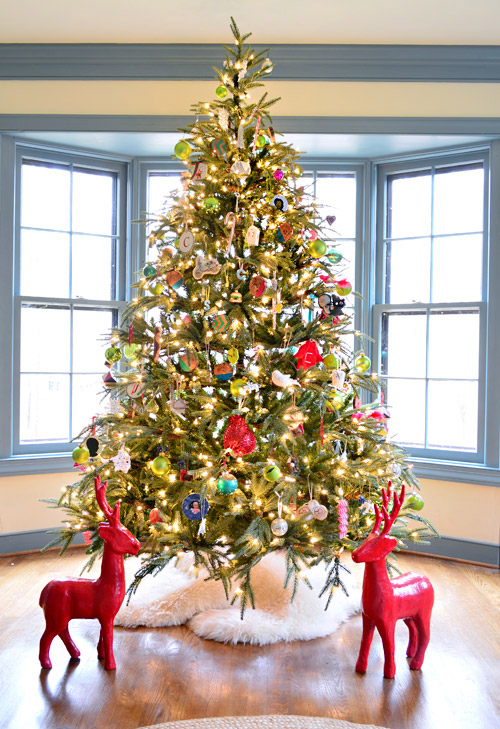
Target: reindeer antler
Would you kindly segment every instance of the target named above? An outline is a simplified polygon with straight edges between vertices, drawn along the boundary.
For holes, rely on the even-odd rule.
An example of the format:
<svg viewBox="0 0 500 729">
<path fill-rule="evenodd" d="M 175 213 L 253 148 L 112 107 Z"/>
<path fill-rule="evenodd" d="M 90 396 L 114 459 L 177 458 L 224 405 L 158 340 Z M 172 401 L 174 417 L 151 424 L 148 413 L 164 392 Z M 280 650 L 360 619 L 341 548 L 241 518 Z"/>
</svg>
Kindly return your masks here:
<svg viewBox="0 0 500 729">
<path fill-rule="evenodd" d="M 97 503 L 108 521 L 116 521 L 119 517 L 120 500 L 117 503 L 114 510 L 112 510 L 107 501 L 106 497 L 107 481 L 102 484 L 99 473 L 94 480 Z"/>
<path fill-rule="evenodd" d="M 392 482 L 389 480 L 387 491 L 382 488 L 382 498 L 383 504 L 382 509 L 382 513 L 384 520 L 384 525 L 380 535 L 383 536 L 389 532 L 401 509 L 404 500 L 405 492 L 405 484 L 402 485 L 401 491 L 399 497 L 394 491 L 393 498 L 393 506 L 389 516 L 388 509 L 391 496 Z"/>
</svg>

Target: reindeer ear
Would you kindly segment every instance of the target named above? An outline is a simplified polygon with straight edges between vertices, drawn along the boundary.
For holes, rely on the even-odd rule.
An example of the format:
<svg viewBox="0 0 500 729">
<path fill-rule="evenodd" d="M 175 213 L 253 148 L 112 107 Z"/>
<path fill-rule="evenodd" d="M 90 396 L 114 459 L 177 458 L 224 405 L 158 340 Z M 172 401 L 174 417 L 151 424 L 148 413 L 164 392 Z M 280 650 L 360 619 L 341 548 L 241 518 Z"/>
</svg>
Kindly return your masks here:
<svg viewBox="0 0 500 729">
<path fill-rule="evenodd" d="M 98 527 L 98 532 L 101 537 L 104 541 L 108 541 L 109 537 L 109 534 L 111 529 L 108 523 L 100 523 Z"/>
</svg>

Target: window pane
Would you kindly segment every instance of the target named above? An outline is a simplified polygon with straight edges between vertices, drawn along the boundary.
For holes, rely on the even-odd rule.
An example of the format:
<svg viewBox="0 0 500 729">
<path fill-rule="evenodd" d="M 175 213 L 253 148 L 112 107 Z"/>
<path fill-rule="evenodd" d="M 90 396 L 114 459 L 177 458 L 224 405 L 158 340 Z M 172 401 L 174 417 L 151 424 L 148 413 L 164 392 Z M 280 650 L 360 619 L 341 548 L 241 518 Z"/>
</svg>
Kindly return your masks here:
<svg viewBox="0 0 500 729">
<path fill-rule="evenodd" d="M 104 388 L 102 378 L 102 374 L 86 374 L 84 375 L 74 375 L 72 379 L 73 383 L 72 394 L 73 398 L 72 423 L 72 438 L 76 437 L 81 431 L 85 427 L 92 422 L 92 418 L 103 409 L 101 402 L 104 396 Z"/>
<path fill-rule="evenodd" d="M 21 314 L 21 372 L 70 372 L 70 308 L 34 305 L 22 305 Z"/>
<path fill-rule="evenodd" d="M 70 172 L 68 167 L 54 164 L 34 163 L 24 161 L 22 165 L 21 196 L 21 225 L 27 227 L 43 228 L 55 230 L 69 230 L 70 222 Z"/>
<path fill-rule="evenodd" d="M 331 228 L 332 234 L 342 238 L 354 238 L 356 234 L 356 179 L 354 174 L 319 174 L 316 183 L 316 197 L 319 204 L 319 213 L 324 221 L 328 215 L 336 215 L 336 219 Z M 326 224 L 327 229 L 331 227 Z"/>
<path fill-rule="evenodd" d="M 433 264 L 433 302 L 472 301 L 482 301 L 482 250 L 483 240 L 482 235 L 465 235 L 463 236 L 453 236 L 434 239 Z"/>
<path fill-rule="evenodd" d="M 424 447 L 425 441 L 425 381 L 407 379 L 397 380 L 388 379 L 385 387 L 386 397 L 386 402 L 389 407 L 391 416 L 388 422 L 389 430 L 389 436 L 397 442 L 407 447 Z"/>
<path fill-rule="evenodd" d="M 478 375 L 479 345 L 479 311 L 451 312 L 445 310 L 430 313 L 429 322 L 429 377 L 450 379 L 457 378 L 464 378 L 477 379 Z"/>
<path fill-rule="evenodd" d="M 181 180 L 179 171 L 170 173 L 164 172 L 153 172 L 149 174 L 148 180 L 147 213 L 152 214 L 161 214 L 165 209 L 166 197 L 181 188 Z"/>
<path fill-rule="evenodd" d="M 109 345 L 110 332 L 113 325 L 113 312 L 106 310 L 96 310 L 74 309 L 73 314 L 73 371 L 80 373 L 97 373 L 102 372 L 105 359 L 105 350 Z"/>
<path fill-rule="evenodd" d="M 72 297 L 77 298 L 108 300 L 116 298 L 115 282 L 116 272 L 116 241 L 112 238 L 99 237 L 80 235 L 73 235 L 72 242 Z"/>
<path fill-rule="evenodd" d="M 414 312 L 408 313 L 382 314 L 382 349 L 381 374 L 396 377 L 417 377 L 426 378 L 426 312 Z"/>
<path fill-rule="evenodd" d="M 430 295 L 430 238 L 415 240 L 400 240 L 386 243 L 386 303 L 413 303 L 428 302 Z"/>
<path fill-rule="evenodd" d="M 458 381 L 430 381 L 429 382 L 428 444 L 429 448 L 475 451 L 477 446 L 478 387 L 477 382 Z"/>
<path fill-rule="evenodd" d="M 115 227 L 116 217 L 116 198 L 115 191 L 117 175 L 113 173 L 105 173 L 89 170 L 75 169 L 73 175 L 73 194 L 72 227 L 74 231 L 104 235 L 111 235 L 116 233 Z"/>
<path fill-rule="evenodd" d="M 417 236 L 428 236 L 431 232 L 431 201 L 432 179 L 430 170 L 422 173 L 418 173 L 392 176 L 388 178 L 387 238 L 403 238 Z"/>
<path fill-rule="evenodd" d="M 21 269 L 20 284 L 21 294 L 32 296 L 59 297 L 69 297 L 69 255 L 70 247 L 68 234 L 25 229 L 21 231 Z"/>
<path fill-rule="evenodd" d="M 20 440 L 21 444 L 51 442 L 67 442 L 69 438 L 69 425 L 68 421 L 69 411 L 69 388 L 70 376 L 59 374 L 21 374 L 20 408 Z"/>
<path fill-rule="evenodd" d="M 465 168 L 451 168 L 437 169 L 435 174 L 434 191 L 434 235 L 465 232 L 478 232 L 483 230 L 484 174 L 482 167 L 475 167 L 469 166 Z"/>
</svg>

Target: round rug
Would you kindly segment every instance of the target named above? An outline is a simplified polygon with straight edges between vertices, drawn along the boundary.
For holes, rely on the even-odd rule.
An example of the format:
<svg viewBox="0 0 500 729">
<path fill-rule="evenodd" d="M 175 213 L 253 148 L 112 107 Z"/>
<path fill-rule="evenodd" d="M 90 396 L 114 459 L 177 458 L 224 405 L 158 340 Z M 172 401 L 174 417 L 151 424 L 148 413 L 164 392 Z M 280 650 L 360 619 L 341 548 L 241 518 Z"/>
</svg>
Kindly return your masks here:
<svg viewBox="0 0 500 729">
<path fill-rule="evenodd" d="M 267 716 L 225 717 L 219 717 L 178 721 L 158 724 L 142 729 L 387 729 L 373 725 L 357 724 L 342 720 L 318 717 L 290 716 L 286 715 L 271 715 Z"/>
</svg>

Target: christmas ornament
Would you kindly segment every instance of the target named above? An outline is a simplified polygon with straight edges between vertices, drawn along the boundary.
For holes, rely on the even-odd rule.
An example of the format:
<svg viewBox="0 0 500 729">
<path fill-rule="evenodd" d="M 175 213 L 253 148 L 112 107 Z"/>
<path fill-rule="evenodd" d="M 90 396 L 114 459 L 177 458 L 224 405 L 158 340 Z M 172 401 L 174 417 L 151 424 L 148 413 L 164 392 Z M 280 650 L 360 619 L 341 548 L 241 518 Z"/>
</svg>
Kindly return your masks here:
<svg viewBox="0 0 500 729">
<path fill-rule="evenodd" d="M 256 275 L 250 280 L 249 289 L 250 292 L 254 298 L 260 298 L 264 293 L 266 285 L 266 281 L 262 276 Z"/>
<path fill-rule="evenodd" d="M 331 226 L 332 225 L 333 225 L 336 220 L 336 216 L 334 215 L 328 215 L 326 218 L 327 223 Z"/>
<path fill-rule="evenodd" d="M 320 353 L 316 342 L 308 339 L 306 342 L 302 343 L 295 355 L 297 362 L 297 368 L 306 370 L 322 361 L 323 359 Z"/>
<path fill-rule="evenodd" d="M 195 163 L 191 179 L 194 181 L 202 180 L 206 178 L 208 173 L 208 166 L 206 162 L 200 160 Z"/>
<path fill-rule="evenodd" d="M 140 345 L 138 344 L 130 344 L 124 346 L 123 351 L 124 356 L 129 360 L 130 360 L 134 359 L 136 355 L 139 351 L 140 349 Z"/>
<path fill-rule="evenodd" d="M 135 382 L 128 385 L 126 389 L 127 394 L 130 398 L 135 399 L 141 396 L 143 392 L 144 388 L 143 384 L 139 382 Z"/>
<path fill-rule="evenodd" d="M 255 436 L 249 428 L 243 417 L 238 415 L 234 415 L 229 418 L 228 425 L 224 434 L 223 441 L 224 448 L 232 450 L 236 456 L 248 455 L 254 451 L 256 446 L 256 440 Z"/>
<path fill-rule="evenodd" d="M 159 282 L 158 282 L 153 285 L 149 289 L 152 294 L 157 296 L 161 295 L 163 291 L 163 287 L 161 283 Z"/>
<path fill-rule="evenodd" d="M 189 144 L 186 141 L 182 140 L 175 145 L 174 149 L 174 153 L 177 158 L 181 160 L 186 160 L 190 155 L 192 150 Z"/>
<path fill-rule="evenodd" d="M 371 367 L 371 362 L 370 358 L 365 355 L 362 351 L 355 359 L 354 363 L 357 371 L 361 373 L 366 371 Z"/>
<path fill-rule="evenodd" d="M 423 509 L 424 505 L 424 500 L 420 494 L 412 492 L 409 495 L 406 501 L 406 506 L 412 510 L 419 511 Z"/>
<path fill-rule="evenodd" d="M 251 172 L 251 167 L 249 162 L 243 161 L 235 161 L 230 168 L 230 172 L 234 174 L 238 177 L 241 184 L 245 184 L 246 179 Z"/>
<path fill-rule="evenodd" d="M 150 277 L 156 274 L 156 270 L 151 264 L 147 264 L 143 269 L 143 273 L 145 277 Z"/>
<path fill-rule="evenodd" d="M 114 471 L 120 471 L 127 474 L 131 467 L 131 459 L 129 453 L 125 450 L 125 446 L 122 444 L 118 452 L 118 454 L 110 459 L 114 464 Z"/>
<path fill-rule="evenodd" d="M 230 300 L 229 298 L 230 303 L 241 303 L 242 301 L 242 295 L 239 291 L 235 291 L 230 294 Z"/>
<path fill-rule="evenodd" d="M 327 249 L 326 245 L 323 241 L 319 239 L 314 239 L 316 240 L 311 241 L 308 247 L 309 252 L 311 256 L 318 259 L 325 255 Z"/>
<path fill-rule="evenodd" d="M 327 255 L 328 260 L 332 263 L 335 264 L 339 263 L 343 258 L 343 255 L 338 251 L 334 249 L 330 249 Z"/>
<path fill-rule="evenodd" d="M 104 658 L 104 669 L 114 670 L 116 665 L 113 653 L 113 626 L 114 618 L 122 603 L 125 593 L 125 574 L 123 564 L 123 554 L 138 555 L 141 543 L 120 523 L 120 501 L 112 511 L 106 500 L 106 481 L 102 486 L 99 475 L 94 480 L 97 503 L 107 521 L 99 525 L 98 532 L 104 543 L 103 557 L 100 576 L 95 580 L 80 578 L 57 579 L 48 583 L 41 592 L 39 603 L 44 612 L 46 627 L 40 641 L 39 657 L 42 668 L 48 669 L 52 667 L 49 655 L 50 647 L 54 637 L 61 634 L 65 636 L 64 642 L 71 657 L 76 660 L 81 653 L 71 639 L 68 629 L 68 622 L 73 618 L 97 618 L 101 625 L 101 632 L 97 650 L 99 658 Z"/>
<path fill-rule="evenodd" d="M 168 401 L 168 405 L 171 411 L 178 416 L 183 417 L 188 405 L 186 401 L 179 397 L 173 399 L 173 398 Z"/>
<path fill-rule="evenodd" d="M 187 352 L 179 357 L 179 365 L 183 371 L 190 372 L 194 370 L 198 365 L 198 358 L 195 352 Z"/>
<path fill-rule="evenodd" d="M 256 139 L 256 147 L 261 148 L 265 147 L 268 142 L 268 138 L 265 135 L 259 134 Z"/>
<path fill-rule="evenodd" d="M 330 353 L 323 358 L 323 365 L 329 368 L 336 368 L 340 367 L 341 364 L 340 359 L 337 358 L 334 354 Z"/>
<path fill-rule="evenodd" d="M 115 384 L 116 384 L 116 380 L 110 370 L 105 375 L 103 375 L 103 381 L 106 385 Z"/>
<path fill-rule="evenodd" d="M 298 457 L 294 456 L 292 456 L 288 458 L 287 463 L 289 467 L 290 472 L 295 475 L 298 475 L 300 472 L 299 461 Z M 290 507 L 291 509 L 291 505 L 289 503 Z"/>
<path fill-rule="evenodd" d="M 273 172 L 273 176 L 276 181 L 279 181 L 283 179 L 284 175 L 283 171 L 280 169 L 278 169 Z"/>
<path fill-rule="evenodd" d="M 239 358 L 239 354 L 238 349 L 237 349 L 233 347 L 228 350 L 227 354 L 228 360 L 233 365 L 237 363 Z"/>
<path fill-rule="evenodd" d="M 162 520 L 160 516 L 159 509 L 155 507 L 155 508 L 151 509 L 149 517 L 149 521 L 151 525 L 153 525 L 158 522 L 161 522 Z"/>
<path fill-rule="evenodd" d="M 240 263 L 240 265 L 237 271 L 236 275 L 239 280 L 245 280 L 246 278 L 245 270 L 244 269 L 242 263 Z"/>
<path fill-rule="evenodd" d="M 221 138 L 214 138 L 210 143 L 210 147 L 213 153 L 217 156 L 225 156 L 229 150 L 229 147 L 226 141 Z"/>
<path fill-rule="evenodd" d="M 90 453 L 87 447 L 81 445 L 74 449 L 72 453 L 72 457 L 75 463 L 79 464 L 86 463 L 90 457 Z"/>
<path fill-rule="evenodd" d="M 279 387 L 285 387 L 300 386 L 300 383 L 289 375 L 284 373 L 282 373 L 278 370 L 274 370 L 272 373 L 272 382 Z"/>
<path fill-rule="evenodd" d="M 153 473 L 157 476 L 162 476 L 170 469 L 171 465 L 170 460 L 163 454 L 159 454 L 153 461 L 151 465 L 151 469 Z"/>
<path fill-rule="evenodd" d="M 195 521 L 201 521 L 207 514 L 209 510 L 209 504 L 206 498 L 202 500 L 199 493 L 191 493 L 183 500 L 182 507 L 183 514 L 189 519 Z"/>
<path fill-rule="evenodd" d="M 212 197 L 208 197 L 203 200 L 203 207 L 207 210 L 215 212 L 219 209 L 220 205 L 220 201 L 218 198 Z"/>
<path fill-rule="evenodd" d="M 325 316 L 340 316 L 343 312 L 343 308 L 345 305 L 345 300 L 333 294 L 328 293 L 324 293 L 318 297 L 318 304 L 322 310 Z"/>
<path fill-rule="evenodd" d="M 339 295 L 343 297 L 349 295 L 352 290 L 352 285 L 345 279 L 336 281 L 336 290 Z"/>
<path fill-rule="evenodd" d="M 120 349 L 116 347 L 112 346 L 107 348 L 105 352 L 106 361 L 112 363 L 116 363 L 120 361 L 122 357 L 122 353 Z"/>
<path fill-rule="evenodd" d="M 282 476 L 281 471 L 277 465 L 273 463 L 271 463 L 264 468 L 263 475 L 266 480 L 273 482 L 278 480 Z"/>
<path fill-rule="evenodd" d="M 273 65 L 272 61 L 268 58 L 267 58 L 262 62 L 261 69 L 264 73 L 268 74 L 272 73 L 273 69 Z"/>
<path fill-rule="evenodd" d="M 259 228 L 255 225 L 251 225 L 247 230 L 245 237 L 246 244 L 250 247 L 254 247 L 259 244 L 260 232 Z"/>
<path fill-rule="evenodd" d="M 217 87 L 215 92 L 218 98 L 223 99 L 227 96 L 227 89 L 224 85 L 220 85 Z"/>
<path fill-rule="evenodd" d="M 233 377 L 233 369 L 229 363 L 224 363 L 216 365 L 215 364 L 214 371 L 215 378 L 221 381 L 227 381 Z"/>
<path fill-rule="evenodd" d="M 89 547 L 92 543 L 92 532 L 89 530 L 85 530 L 82 534 L 84 540 L 84 544 Z"/>
<path fill-rule="evenodd" d="M 193 277 L 198 280 L 202 279 L 205 275 L 216 275 L 220 272 L 221 264 L 216 260 L 209 259 L 205 259 L 203 255 L 201 254 L 196 257 L 196 263 L 195 267 L 193 271 Z"/>
<path fill-rule="evenodd" d="M 338 390 L 342 390 L 344 385 L 346 372 L 342 370 L 335 370 L 332 374 L 332 386 Z"/>
<path fill-rule="evenodd" d="M 229 127 L 229 113 L 227 108 L 221 107 L 223 108 L 219 108 L 218 113 L 219 124 L 221 128 L 225 131 L 227 131 Z"/>
<path fill-rule="evenodd" d="M 308 502 L 302 505 L 297 511 L 298 515 L 302 518 L 303 521 L 309 521 L 314 518 L 318 520 L 324 520 L 328 515 L 328 511 L 325 506 L 321 504 L 315 499 L 311 498 Z"/>
<path fill-rule="evenodd" d="M 145 406 L 145 410 L 149 413 L 154 413 L 154 414 L 158 413 L 159 409 L 159 405 L 154 398 L 153 399 L 147 402 Z"/>
<path fill-rule="evenodd" d="M 388 469 L 392 475 L 396 478 L 398 478 L 401 476 L 402 470 L 401 466 L 397 463 L 391 463 Z"/>
<path fill-rule="evenodd" d="M 347 535 L 348 519 L 348 505 L 347 500 L 343 498 L 338 501 L 337 507 L 337 511 L 339 526 L 339 539 L 345 539 Z"/>
<path fill-rule="evenodd" d="M 289 223 L 283 223 L 278 227 L 277 236 L 278 240 L 283 243 L 288 242 L 291 238 L 293 234 L 293 226 Z"/>
<path fill-rule="evenodd" d="M 228 472 L 223 472 L 217 481 L 217 489 L 220 493 L 225 494 L 230 494 L 234 492 L 238 486 L 238 482 L 234 475 Z"/>
<path fill-rule="evenodd" d="M 303 412 L 295 405 L 291 405 L 285 409 L 283 416 L 283 420 L 288 421 L 292 428 L 305 421 L 305 416 Z"/>
<path fill-rule="evenodd" d="M 344 400 L 343 396 L 339 393 L 333 391 L 326 401 L 326 405 L 329 411 L 338 410 L 343 406 Z"/>
<path fill-rule="evenodd" d="M 168 272 L 166 279 L 168 285 L 175 290 L 177 290 L 182 286 L 183 282 L 183 277 L 181 273 L 175 270 L 173 270 Z"/>
<path fill-rule="evenodd" d="M 386 557 L 397 545 L 397 538 L 389 536 L 390 530 L 400 511 L 404 498 L 404 484 L 399 497 L 394 493 L 392 509 L 389 514 L 391 494 L 391 486 L 390 481 L 387 490 L 382 489 L 383 510 L 375 506 L 375 522 L 371 533 L 352 553 L 353 561 L 357 563 L 366 562 L 362 596 L 363 635 L 356 667 L 357 672 L 366 673 L 372 636 L 375 626 L 384 640 L 384 678 L 394 678 L 396 669 L 394 658 L 394 637 L 396 620 L 401 616 L 409 628 L 410 636 L 407 655 L 411 657 L 410 669 L 417 670 L 421 668 L 430 636 L 430 623 L 434 597 L 433 587 L 425 576 L 413 573 L 407 573 L 390 580 L 386 570 Z"/>
<path fill-rule="evenodd" d="M 99 453 L 101 445 L 99 439 L 94 435 L 92 435 L 87 438 L 85 442 L 85 446 L 88 450 L 91 458 L 95 458 Z"/>
<path fill-rule="evenodd" d="M 286 212 L 288 208 L 288 202 L 286 198 L 282 195 L 275 195 L 272 199 L 272 203 L 275 208 L 283 212 Z"/>
<path fill-rule="evenodd" d="M 271 523 L 270 527 L 272 532 L 275 536 L 280 537 L 284 536 L 288 530 L 288 524 L 285 519 L 279 518 L 275 518 Z"/>
<path fill-rule="evenodd" d="M 177 244 L 178 250 L 182 253 L 186 255 L 190 253 L 194 247 L 195 243 L 194 236 L 192 232 L 186 229 L 179 237 Z"/>
<path fill-rule="evenodd" d="M 231 382 L 230 389 L 231 394 L 235 397 L 240 397 L 241 393 L 241 389 L 246 385 L 246 381 L 243 379 L 239 378 Z"/>
<path fill-rule="evenodd" d="M 228 328 L 230 323 L 229 319 L 225 313 L 221 313 L 221 314 L 214 316 L 213 323 L 213 330 L 215 334 L 224 333 Z"/>
</svg>

